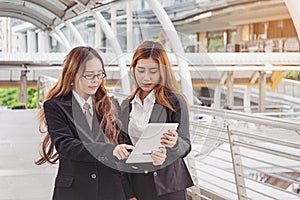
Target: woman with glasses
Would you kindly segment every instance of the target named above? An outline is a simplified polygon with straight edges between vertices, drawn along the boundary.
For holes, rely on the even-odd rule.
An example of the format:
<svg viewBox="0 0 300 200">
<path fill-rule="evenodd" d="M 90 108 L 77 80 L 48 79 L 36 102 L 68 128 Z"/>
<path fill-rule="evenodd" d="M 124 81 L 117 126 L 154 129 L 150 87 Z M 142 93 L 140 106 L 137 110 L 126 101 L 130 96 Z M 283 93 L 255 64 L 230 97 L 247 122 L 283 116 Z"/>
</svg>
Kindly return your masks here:
<svg viewBox="0 0 300 200">
<path fill-rule="evenodd" d="M 53 164 L 59 161 L 59 166 L 54 188 L 53 199 L 58 200 L 120 200 L 125 199 L 120 177 L 120 173 L 116 170 L 116 160 L 121 160 L 127 158 L 129 154 L 128 150 L 134 147 L 125 144 L 117 145 L 118 136 L 120 131 L 120 124 L 118 118 L 118 110 L 116 106 L 108 95 L 104 85 L 106 75 L 102 59 L 98 53 L 91 47 L 75 47 L 65 58 L 61 75 L 58 81 L 46 96 L 43 106 L 39 113 L 40 127 L 40 131 L 46 135 L 41 145 L 41 158 L 35 163 L 40 165 L 46 162 Z"/>
<path fill-rule="evenodd" d="M 139 140 L 143 131 L 148 123 L 179 123 L 177 130 L 171 130 L 162 137 L 161 142 L 161 155 L 154 151 L 151 153 L 152 163 L 134 163 L 127 167 L 123 177 L 123 184 L 127 199 L 134 200 L 183 200 L 187 199 L 186 188 L 192 186 L 193 182 L 183 159 L 191 150 L 189 131 L 189 116 L 187 104 L 184 95 L 180 93 L 166 52 L 162 45 L 157 42 L 145 41 L 138 47 L 134 53 L 130 68 L 135 82 L 136 88 L 129 98 L 123 101 L 121 106 L 122 132 L 122 138 L 121 142 L 135 145 Z"/>
</svg>

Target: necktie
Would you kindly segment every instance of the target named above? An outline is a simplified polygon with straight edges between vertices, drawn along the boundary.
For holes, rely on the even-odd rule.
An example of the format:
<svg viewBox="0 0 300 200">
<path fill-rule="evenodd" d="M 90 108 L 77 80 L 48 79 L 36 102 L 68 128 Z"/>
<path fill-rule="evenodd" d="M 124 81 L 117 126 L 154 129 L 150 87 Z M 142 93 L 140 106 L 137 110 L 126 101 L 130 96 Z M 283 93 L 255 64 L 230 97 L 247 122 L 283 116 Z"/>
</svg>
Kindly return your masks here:
<svg viewBox="0 0 300 200">
<path fill-rule="evenodd" d="M 92 119 L 93 119 L 91 114 L 90 109 L 91 108 L 89 104 L 87 103 L 85 103 L 83 107 L 84 109 L 84 114 L 86 118 L 89 125 L 90 129 L 92 129 Z"/>
</svg>

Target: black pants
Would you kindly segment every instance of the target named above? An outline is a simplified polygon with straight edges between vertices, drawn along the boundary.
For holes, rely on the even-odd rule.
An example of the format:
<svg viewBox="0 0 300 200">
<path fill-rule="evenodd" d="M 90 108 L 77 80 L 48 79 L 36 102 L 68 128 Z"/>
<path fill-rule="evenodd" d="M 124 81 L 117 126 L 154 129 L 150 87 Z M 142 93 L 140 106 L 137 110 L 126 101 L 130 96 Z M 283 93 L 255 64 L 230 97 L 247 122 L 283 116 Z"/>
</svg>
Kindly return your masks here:
<svg viewBox="0 0 300 200">
<path fill-rule="evenodd" d="M 177 192 L 168 193 L 164 195 L 158 196 L 156 191 L 152 173 L 150 173 L 146 175 L 144 174 L 137 174 L 133 175 L 133 178 L 132 183 L 134 192 L 136 196 L 137 200 L 185 200 L 187 199 L 187 195 L 186 190 L 177 191 Z"/>
</svg>

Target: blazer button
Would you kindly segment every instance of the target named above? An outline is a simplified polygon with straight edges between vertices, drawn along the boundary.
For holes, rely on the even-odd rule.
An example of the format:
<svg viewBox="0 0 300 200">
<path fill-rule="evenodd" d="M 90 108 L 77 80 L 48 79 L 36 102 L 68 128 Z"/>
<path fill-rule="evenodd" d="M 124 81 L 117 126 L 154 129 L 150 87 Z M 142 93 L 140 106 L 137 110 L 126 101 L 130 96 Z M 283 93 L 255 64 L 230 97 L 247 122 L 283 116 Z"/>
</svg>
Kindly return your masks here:
<svg viewBox="0 0 300 200">
<path fill-rule="evenodd" d="M 157 172 L 154 172 L 153 175 L 156 176 L 157 176 Z"/>
<path fill-rule="evenodd" d="M 97 175 L 93 173 L 92 175 L 91 173 L 91 178 L 94 179 L 98 178 L 97 177 Z"/>
</svg>

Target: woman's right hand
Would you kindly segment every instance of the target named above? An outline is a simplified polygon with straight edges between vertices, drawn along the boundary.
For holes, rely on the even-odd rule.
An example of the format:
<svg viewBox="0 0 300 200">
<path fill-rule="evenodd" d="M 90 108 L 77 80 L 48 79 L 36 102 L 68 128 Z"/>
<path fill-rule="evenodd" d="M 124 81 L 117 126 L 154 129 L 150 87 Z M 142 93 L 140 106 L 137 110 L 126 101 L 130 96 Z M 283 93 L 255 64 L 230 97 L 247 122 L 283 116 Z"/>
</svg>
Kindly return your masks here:
<svg viewBox="0 0 300 200">
<path fill-rule="evenodd" d="M 165 147 L 160 147 L 160 149 L 159 147 L 160 151 L 152 151 L 151 156 L 151 157 L 153 160 L 153 165 L 155 166 L 162 165 L 165 161 L 167 156 L 166 155 L 167 151 Z"/>
<path fill-rule="evenodd" d="M 113 151 L 113 155 L 117 157 L 120 161 L 121 160 L 127 159 L 130 154 L 128 150 L 133 150 L 134 148 L 134 146 L 125 144 L 121 144 L 117 145 Z"/>
</svg>

